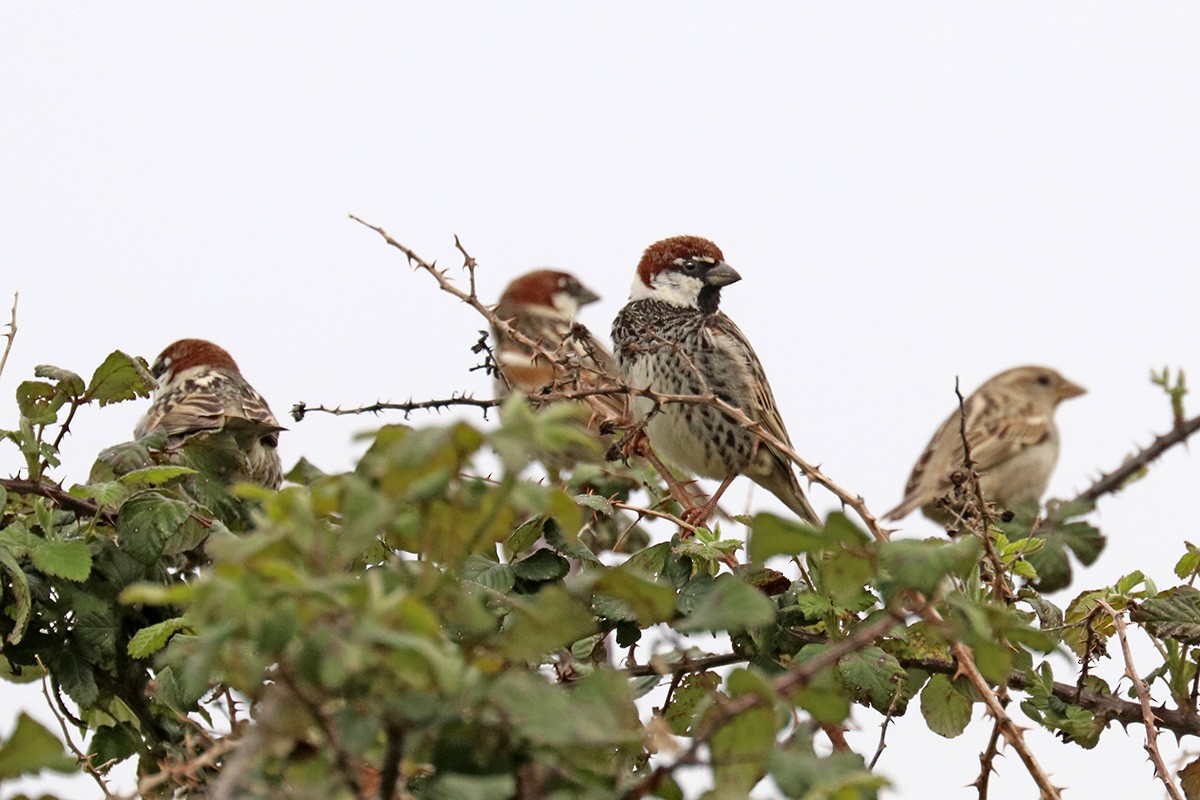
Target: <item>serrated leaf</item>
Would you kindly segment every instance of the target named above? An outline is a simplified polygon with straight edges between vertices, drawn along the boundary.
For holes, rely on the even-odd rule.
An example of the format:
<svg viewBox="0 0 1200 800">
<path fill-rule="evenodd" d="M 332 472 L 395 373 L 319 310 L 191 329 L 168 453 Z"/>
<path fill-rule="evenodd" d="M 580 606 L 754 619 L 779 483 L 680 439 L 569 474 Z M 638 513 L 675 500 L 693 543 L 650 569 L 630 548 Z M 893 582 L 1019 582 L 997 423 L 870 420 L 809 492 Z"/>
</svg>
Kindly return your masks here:
<svg viewBox="0 0 1200 800">
<path fill-rule="evenodd" d="M 542 535 L 548 519 L 545 515 L 539 515 L 523 523 L 515 530 L 506 543 L 505 548 L 510 556 L 523 552 L 532 546 Z"/>
<path fill-rule="evenodd" d="M 739 714 L 718 729 L 710 738 L 710 748 L 714 787 L 706 796 L 713 799 L 722 798 L 747 797 L 749 792 L 763 777 L 774 745 L 775 729 L 775 719 L 773 709 L 757 706 Z"/>
<path fill-rule="evenodd" d="M 50 365 L 37 365 L 34 371 L 36 377 L 49 379 L 57 382 L 65 393 L 72 397 L 79 397 L 84 391 L 84 383 L 82 378 L 77 374 L 71 371 Z"/>
<path fill-rule="evenodd" d="M 190 626 L 179 616 L 141 629 L 131 638 L 127 645 L 127 651 L 130 656 L 136 659 L 142 659 L 147 658 L 162 649 L 176 632 L 188 630 Z"/>
<path fill-rule="evenodd" d="M 705 576 L 696 577 L 689 586 L 701 589 L 699 597 L 694 599 L 687 615 L 675 628 L 682 632 L 700 631 L 743 630 L 760 627 L 771 623 L 775 616 L 775 605 L 769 598 L 730 574 L 723 574 L 714 579 L 709 579 Z"/>
<path fill-rule="evenodd" d="M 472 555 L 467 558 L 462 567 L 462 576 L 464 580 L 471 581 L 503 594 L 510 592 L 515 584 L 516 577 L 511 567 L 480 555 Z"/>
<path fill-rule="evenodd" d="M 904 713 L 907 703 L 907 697 L 904 691 L 908 676 L 904 669 L 895 658 L 878 647 L 870 647 L 846 656 L 839 661 L 837 667 L 844 683 L 856 699 L 869 704 L 878 711 L 898 716 Z"/>
<path fill-rule="evenodd" d="M 1200 758 L 1190 762 L 1178 772 L 1182 789 L 1186 800 L 1200 800 Z"/>
<path fill-rule="evenodd" d="M 1188 644 L 1200 644 L 1200 590 L 1190 586 L 1179 586 L 1164 591 L 1138 604 L 1130 603 L 1130 619 L 1144 625 L 1157 636 L 1172 638 Z"/>
<path fill-rule="evenodd" d="M 118 480 L 128 486 L 158 486 L 182 476 L 196 474 L 196 470 L 187 467 L 170 465 L 160 465 L 133 470 L 120 476 Z"/>
<path fill-rule="evenodd" d="M 888 599 L 904 589 L 913 589 L 927 596 L 933 596 L 945 577 L 952 574 L 963 575 L 975 566 L 983 548 L 975 538 L 963 538 L 953 542 L 921 540 L 897 540 L 881 543 L 880 550 L 883 567 L 891 580 L 886 583 L 884 592 Z"/>
<path fill-rule="evenodd" d="M 19 714 L 16 726 L 11 736 L 0 748 L 0 780 L 6 780 L 47 769 L 62 772 L 73 772 L 76 767 L 75 760 L 67 754 L 63 745 L 50 731 L 23 712 Z"/>
<path fill-rule="evenodd" d="M 965 730 L 971 719 L 972 701 L 956 689 L 950 678 L 942 674 L 934 674 L 921 692 L 920 708 L 930 730 L 946 738 L 955 738 Z"/>
<path fill-rule="evenodd" d="M 117 524 L 118 541 L 122 549 L 143 564 L 153 564 L 162 556 L 165 544 L 180 528 L 192 513 L 185 503 L 167 497 L 157 491 L 147 490 L 130 497 L 121 507 Z"/>
<path fill-rule="evenodd" d="M 570 569 L 570 563 L 560 555 L 548 548 L 540 548 L 527 557 L 510 565 L 514 575 L 521 580 L 533 582 L 541 582 L 554 581 L 565 577 Z"/>
<path fill-rule="evenodd" d="M 64 541 L 45 540 L 30 550 L 30 557 L 34 565 L 44 573 L 76 582 L 81 582 L 87 579 L 92 567 L 92 556 L 87 544 L 80 540 Z"/>
<path fill-rule="evenodd" d="M 627 564 L 622 567 L 607 570 L 595 585 L 596 592 L 624 601 L 640 625 L 648 626 L 669 620 L 673 614 L 675 605 L 676 595 L 674 587 L 668 583 L 639 573 L 636 569 L 630 569 Z"/>
<path fill-rule="evenodd" d="M 87 398 L 97 400 L 101 406 L 132 399 L 136 397 L 148 397 L 157 386 L 157 382 L 146 367 L 143 361 L 117 350 L 111 353 L 95 371 L 89 383 L 86 394 Z"/>
<path fill-rule="evenodd" d="M 68 399 L 67 395 L 58 391 L 54 385 L 40 381 L 24 381 L 17 387 L 16 398 L 21 416 L 33 425 L 52 425 L 57 419 L 57 412 Z"/>
<path fill-rule="evenodd" d="M 748 543 L 748 555 L 753 562 L 760 563 L 775 555 L 796 555 L 808 552 L 817 552 L 827 549 L 834 538 L 824 535 L 821 530 L 809 524 L 766 513 L 759 513 L 754 516 Z"/>
<path fill-rule="evenodd" d="M 10 644 L 16 645 L 22 640 L 28 623 L 32 607 L 32 598 L 27 576 L 21 568 L 14 554 L 4 545 L 0 543 L 0 564 L 8 574 L 11 580 L 10 584 L 14 599 L 15 613 L 13 617 L 14 626 L 6 638 Z"/>
<path fill-rule="evenodd" d="M 579 494 L 574 496 L 574 500 L 578 504 L 599 512 L 607 517 L 611 517 L 614 512 L 613 506 L 609 500 L 602 496 L 594 494 Z"/>
<path fill-rule="evenodd" d="M 681 680 L 672 697 L 670 705 L 664 710 L 664 718 L 673 733 L 678 736 L 686 736 L 691 735 L 693 725 L 697 718 L 697 713 L 705 708 L 714 699 L 722 678 L 716 672 L 706 671 L 689 673 Z"/>
</svg>

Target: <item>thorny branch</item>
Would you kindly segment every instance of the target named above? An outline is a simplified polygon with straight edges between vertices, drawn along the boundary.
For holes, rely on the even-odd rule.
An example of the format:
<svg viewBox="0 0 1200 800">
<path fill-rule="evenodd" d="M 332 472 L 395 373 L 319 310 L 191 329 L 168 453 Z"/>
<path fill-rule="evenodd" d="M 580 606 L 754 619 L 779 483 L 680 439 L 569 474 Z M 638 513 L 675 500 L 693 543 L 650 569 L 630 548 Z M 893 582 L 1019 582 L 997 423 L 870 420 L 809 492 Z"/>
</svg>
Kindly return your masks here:
<svg viewBox="0 0 1200 800">
<path fill-rule="evenodd" d="M 884 635 L 896 625 L 903 622 L 903 613 L 890 611 L 874 622 L 860 628 L 849 636 L 831 643 L 829 649 L 790 670 L 773 681 L 773 689 L 780 697 L 789 697 L 806 686 L 821 671 L 833 665 L 846 656 L 871 646 L 877 638 Z M 704 745 L 719 729 L 738 715 L 764 703 L 761 694 L 747 694 L 721 704 L 695 732 L 690 746 L 672 764 L 660 764 L 646 778 L 623 795 L 623 800 L 638 800 L 653 792 L 667 776 L 676 769 L 696 762 Z"/>
<path fill-rule="evenodd" d="M 19 296 L 19 292 L 15 292 L 10 314 L 10 322 L 7 324 L 8 332 L 1 334 L 7 341 L 2 355 L 0 355 L 0 375 L 2 375 L 17 332 L 16 315 Z"/>
<path fill-rule="evenodd" d="M 104 796 L 105 800 L 119 800 L 119 796 L 112 793 L 99 769 L 93 764 L 89 755 L 84 753 L 75 743 L 72 738 L 63 716 L 59 714 L 51 696 L 49 683 L 50 677 L 49 671 L 38 655 L 36 659 L 42 673 L 42 692 L 51 711 L 62 731 L 65 743 L 86 773 L 94 779 Z"/>
<path fill-rule="evenodd" d="M 994 720 L 988 743 L 985 749 L 979 756 L 981 770 L 979 775 L 972 784 L 977 788 L 979 800 L 987 800 L 990 777 L 995 770 L 993 765 L 998 752 L 998 744 L 1001 734 L 1000 724 L 998 720 Z"/>
<path fill-rule="evenodd" d="M 441 399 L 422 401 L 412 401 L 397 403 L 381 401 L 367 406 L 351 408 L 343 408 L 339 406 L 332 408 L 322 405 L 311 407 L 303 402 L 299 402 L 293 405 L 291 412 L 293 419 L 298 422 L 303 420 L 308 413 L 320 412 L 338 416 L 368 413 L 377 414 L 386 410 L 403 410 L 406 420 L 413 410 L 444 410 L 454 406 L 468 406 L 483 409 L 486 417 L 486 412 L 501 405 L 500 400 L 480 399 L 464 395 Z"/>
<path fill-rule="evenodd" d="M 1117 492 L 1125 486 L 1128 480 L 1134 476 L 1172 447 L 1185 441 L 1200 429 L 1200 415 L 1176 425 L 1170 432 L 1157 437 L 1148 445 L 1127 458 L 1120 466 L 1111 472 L 1103 475 L 1088 488 L 1072 499 L 1068 504 L 1093 504 L 1102 496 Z"/>
<path fill-rule="evenodd" d="M 40 496 L 49 499 L 59 507 L 82 516 L 96 517 L 106 524 L 115 525 L 117 518 L 116 512 L 104 508 L 93 501 L 72 495 L 60 486 L 46 482 L 21 479 L 0 479 L 0 486 L 15 494 Z"/>
<path fill-rule="evenodd" d="M 1125 674 L 1130 680 L 1137 696 L 1146 732 L 1145 748 L 1154 766 L 1156 775 L 1165 787 L 1172 800 L 1185 800 L 1171 776 L 1163 760 L 1157 744 L 1158 731 L 1157 726 L 1158 722 L 1152 710 L 1149 692 L 1145 683 L 1135 669 L 1131 651 L 1127 640 L 1126 625 L 1122 614 L 1115 611 L 1107 601 L 1098 598 L 1097 603 L 1113 620 L 1121 646 L 1125 665 Z"/>
</svg>

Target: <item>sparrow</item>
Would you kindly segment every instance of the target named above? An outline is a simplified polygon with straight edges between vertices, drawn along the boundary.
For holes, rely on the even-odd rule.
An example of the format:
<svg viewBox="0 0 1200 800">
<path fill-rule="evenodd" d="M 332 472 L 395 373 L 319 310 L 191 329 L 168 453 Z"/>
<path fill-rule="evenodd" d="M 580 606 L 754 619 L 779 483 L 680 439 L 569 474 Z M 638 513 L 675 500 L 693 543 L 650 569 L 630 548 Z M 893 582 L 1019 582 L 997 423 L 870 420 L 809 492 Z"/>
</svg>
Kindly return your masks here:
<svg viewBox="0 0 1200 800">
<path fill-rule="evenodd" d="M 739 409 L 781 443 L 792 446 L 759 358 L 741 330 L 718 308 L 721 289 L 742 279 L 712 241 L 694 236 L 676 236 L 650 245 L 639 261 L 629 300 L 614 321 L 612 335 L 621 375 L 628 385 L 667 394 L 712 395 Z M 658 406 L 648 397 L 636 397 L 632 404 L 634 418 L 643 420 L 651 448 L 674 466 L 693 475 L 722 480 L 719 489 L 707 503 L 684 511 L 688 522 L 699 525 L 710 515 L 719 497 L 737 475 L 745 475 L 778 497 L 791 511 L 807 522 L 819 525 L 819 518 L 803 493 L 787 455 L 713 405 L 672 403 Z"/>
<path fill-rule="evenodd" d="M 1053 417 L 1060 402 L 1084 394 L 1085 390 L 1052 369 L 1040 366 L 1023 366 L 1004 371 L 985 382 L 963 402 L 966 437 L 984 499 L 1006 509 L 1039 502 L 1048 485 L 1059 454 L 1059 433 Z M 955 519 L 955 485 L 962 485 L 964 454 L 961 432 L 962 414 L 956 409 L 939 427 L 912 470 L 902 502 L 883 516 L 896 521 L 919 507 L 928 518 L 946 525 Z"/>
<path fill-rule="evenodd" d="M 600 300 L 599 296 L 582 284 L 575 276 L 561 271 L 542 269 L 527 273 L 513 280 L 504 291 L 495 309 L 496 316 L 517 331 L 557 356 L 553 365 L 547 358 L 493 326 L 493 335 L 496 342 L 495 358 L 499 371 L 497 378 L 497 395 L 502 399 L 514 390 L 532 395 L 566 385 L 588 388 L 614 383 L 619 373 L 613 356 L 576 318 L 580 307 Z M 599 396 L 598 401 L 617 416 L 624 416 L 626 401 L 622 395 Z"/>
<path fill-rule="evenodd" d="M 193 434 L 225 431 L 231 434 L 246 458 L 246 479 L 272 489 L 278 488 L 282 481 L 281 461 L 277 451 L 278 433 L 283 430 L 264 399 L 244 378 L 230 354 L 219 346 L 203 339 L 181 339 L 168 346 L 153 363 L 150 373 L 160 381 L 150 407 L 134 429 L 135 440 L 155 431 L 166 433 L 168 449 L 177 447 Z"/>
</svg>

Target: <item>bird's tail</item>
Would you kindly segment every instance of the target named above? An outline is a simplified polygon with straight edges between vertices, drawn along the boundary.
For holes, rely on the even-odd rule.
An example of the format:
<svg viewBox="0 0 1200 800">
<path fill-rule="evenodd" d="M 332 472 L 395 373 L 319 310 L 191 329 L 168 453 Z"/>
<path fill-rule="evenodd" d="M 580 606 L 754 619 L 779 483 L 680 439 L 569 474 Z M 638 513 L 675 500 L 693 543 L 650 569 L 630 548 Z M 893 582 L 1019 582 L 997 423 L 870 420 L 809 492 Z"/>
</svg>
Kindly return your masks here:
<svg viewBox="0 0 1200 800">
<path fill-rule="evenodd" d="M 788 465 L 785 478 L 782 474 L 774 474 L 761 480 L 755 480 L 761 485 L 777 497 L 795 514 L 802 520 L 820 528 L 822 523 L 817 513 L 807 499 L 792 469 Z"/>
</svg>

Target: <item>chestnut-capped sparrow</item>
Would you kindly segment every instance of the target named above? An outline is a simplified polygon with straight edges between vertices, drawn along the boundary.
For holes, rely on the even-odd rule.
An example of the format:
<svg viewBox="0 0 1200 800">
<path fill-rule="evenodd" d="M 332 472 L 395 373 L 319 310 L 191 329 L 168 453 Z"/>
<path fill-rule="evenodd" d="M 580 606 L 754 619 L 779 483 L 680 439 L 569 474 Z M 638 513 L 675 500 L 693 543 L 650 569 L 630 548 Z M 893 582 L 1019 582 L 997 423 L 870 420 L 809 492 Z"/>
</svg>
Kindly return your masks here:
<svg viewBox="0 0 1200 800">
<path fill-rule="evenodd" d="M 529 272 L 512 281 L 502 294 L 495 311 L 498 318 L 507 321 L 514 329 L 556 356 L 554 365 L 546 357 L 494 327 L 492 332 L 496 342 L 495 358 L 501 374 L 497 378 L 497 391 L 501 398 L 513 390 L 536 396 L 540 392 L 557 388 L 587 388 L 614 382 L 619 373 L 612 355 L 576 318 L 580 307 L 599 300 L 598 296 L 571 274 L 556 270 L 542 269 Z M 600 402 L 618 416 L 623 415 L 627 403 L 623 395 L 600 396 Z"/>
<path fill-rule="evenodd" d="M 283 430 L 264 399 L 244 378 L 229 353 L 211 342 L 200 339 L 181 339 L 168 346 L 153 363 L 150 371 L 160 382 L 147 414 L 135 426 L 134 435 L 137 440 L 154 431 L 163 431 L 167 436 L 167 448 L 177 447 L 192 434 L 223 431 L 231 434 L 246 457 L 246 479 L 271 489 L 278 488 L 282 480 L 281 462 L 277 451 L 278 433 Z"/>
<path fill-rule="evenodd" d="M 1045 491 L 1059 455 L 1059 434 L 1053 415 L 1061 401 L 1085 394 L 1085 390 L 1052 369 L 1039 366 L 1022 366 L 1005 371 L 984 382 L 963 404 L 966 437 L 984 499 L 1005 509 L 1038 502 Z M 937 430 L 912 470 L 902 502 L 884 515 L 886 519 L 898 520 L 919 507 L 928 518 L 944 524 L 954 521 L 956 508 L 963 503 L 953 496 L 964 489 L 964 451 L 961 432 L 962 414 L 956 408 Z"/>
<path fill-rule="evenodd" d="M 718 307 L 721 288 L 740 280 L 740 275 L 725 262 L 721 250 L 712 242 L 696 236 L 677 236 L 650 245 L 640 260 L 628 303 L 619 311 L 612 332 L 618 366 L 625 381 L 633 387 L 677 395 L 713 395 L 745 413 L 776 440 L 792 446 L 761 363 L 745 336 Z M 646 421 L 645 430 L 653 450 L 670 463 L 691 474 L 723 481 L 708 503 L 688 510 L 688 520 L 699 525 L 711 512 L 721 494 L 738 474 L 745 475 L 778 497 L 795 515 L 817 525 L 820 520 L 805 496 L 787 456 L 714 405 L 669 402 L 656 408 L 651 398 L 636 397 L 632 404 L 635 417 Z"/>
</svg>

